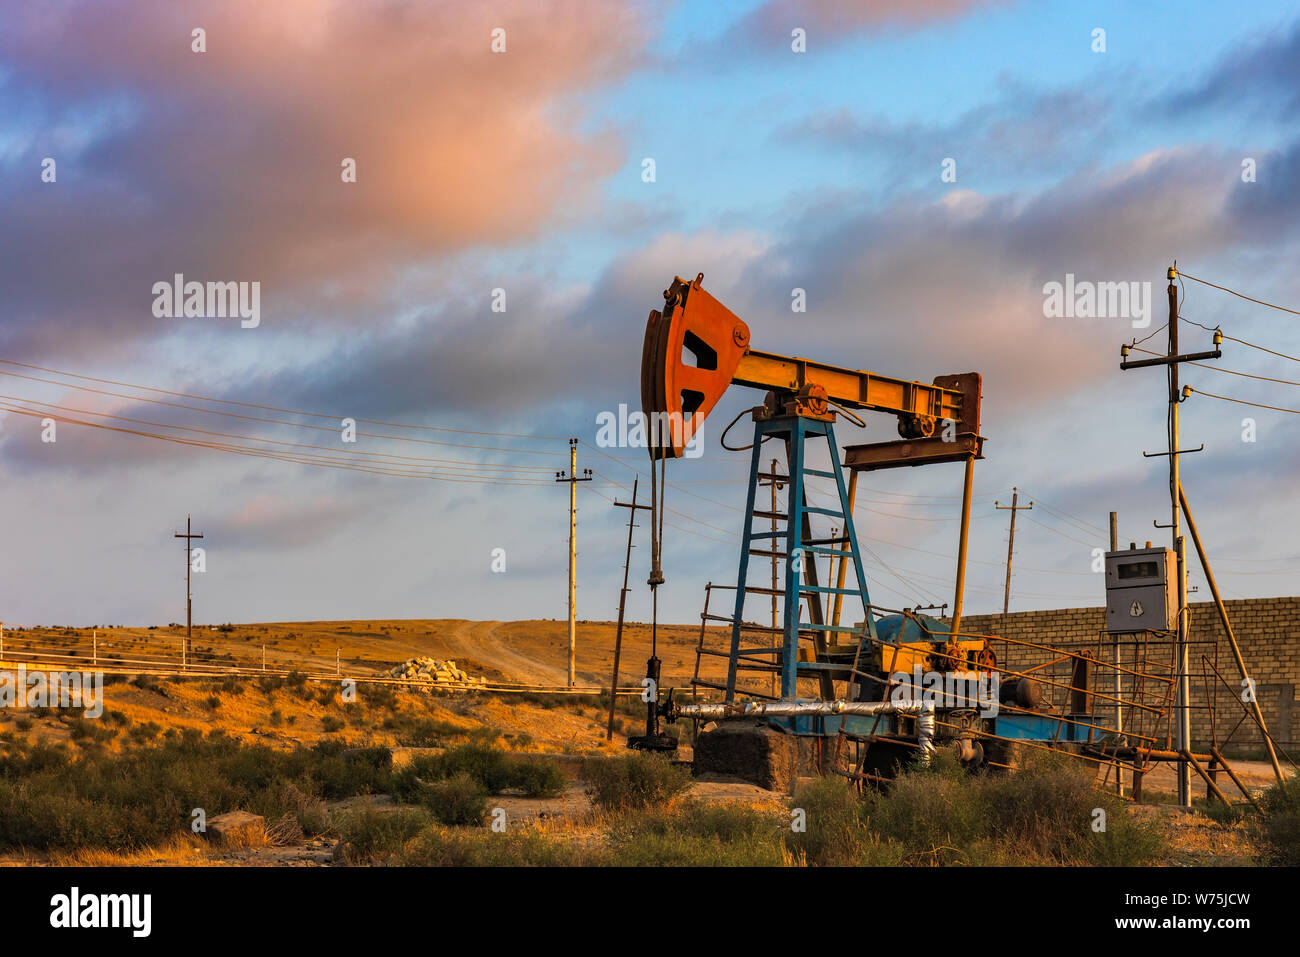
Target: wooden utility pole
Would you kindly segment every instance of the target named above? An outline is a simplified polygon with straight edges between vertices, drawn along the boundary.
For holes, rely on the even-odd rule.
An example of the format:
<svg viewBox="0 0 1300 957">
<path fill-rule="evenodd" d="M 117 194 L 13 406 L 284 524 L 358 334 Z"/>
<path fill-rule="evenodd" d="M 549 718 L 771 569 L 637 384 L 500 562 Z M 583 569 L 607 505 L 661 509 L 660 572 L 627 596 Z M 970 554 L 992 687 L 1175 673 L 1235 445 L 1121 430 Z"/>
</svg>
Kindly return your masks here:
<svg viewBox="0 0 1300 957">
<path fill-rule="evenodd" d="M 628 535 L 623 584 L 620 595 L 611 685 L 609 715 L 607 729 L 607 740 L 612 740 L 615 717 L 616 700 L 621 651 L 621 642 L 625 617 L 626 598 L 629 591 L 628 584 L 630 565 L 630 553 L 633 546 L 633 530 L 636 526 L 635 519 L 637 510 L 651 510 L 650 506 L 637 504 L 639 477 L 634 482 L 632 503 L 614 502 L 615 506 L 629 509 Z"/>
<path fill-rule="evenodd" d="M 190 516 L 187 514 L 187 526 L 186 533 L 175 533 L 173 537 L 186 539 L 186 590 L 187 594 L 186 603 L 187 612 L 186 617 L 186 636 L 182 651 L 182 664 L 183 670 L 187 663 L 191 639 L 192 621 L 192 598 L 191 594 L 192 540 L 204 538 L 203 533 L 192 533 Z"/>
<path fill-rule="evenodd" d="M 1168 383 L 1167 451 L 1163 453 L 1142 453 L 1147 457 L 1169 456 L 1169 487 L 1171 502 L 1171 522 L 1169 526 L 1177 564 L 1178 618 L 1176 632 L 1177 690 L 1175 723 L 1176 749 L 1186 755 L 1190 751 L 1190 681 L 1189 672 L 1186 544 L 1180 532 L 1180 512 L 1181 484 L 1179 458 L 1181 454 L 1200 451 L 1204 448 L 1184 450 L 1179 449 L 1180 429 L 1180 410 L 1179 366 L 1181 362 L 1221 358 L 1221 334 L 1215 331 L 1213 351 L 1185 354 L 1178 353 L 1178 311 L 1177 270 L 1175 264 L 1167 269 L 1168 343 L 1166 355 L 1142 360 L 1128 360 L 1132 345 L 1126 344 L 1121 349 L 1121 369 L 1163 366 L 1167 369 Z M 1181 807 L 1191 807 L 1191 767 L 1186 759 L 1178 761 L 1178 797 Z"/>
<path fill-rule="evenodd" d="M 1001 506 L 995 499 L 995 510 L 1010 510 L 1008 553 L 1004 594 L 1004 604 L 1003 615 L 1007 615 L 1009 608 L 1009 598 L 1014 542 L 1014 533 L 1016 514 L 1018 510 L 1031 510 L 1033 506 L 1032 500 L 1028 506 L 1018 506 L 1018 489 L 1013 486 L 1013 497 L 1011 506 Z"/>
<path fill-rule="evenodd" d="M 591 481 L 591 469 L 585 469 L 581 478 L 577 473 L 577 438 L 571 438 L 569 442 L 570 452 L 570 468 L 568 472 L 557 472 L 555 482 L 568 482 L 570 487 L 569 526 L 569 605 L 568 650 L 569 654 L 568 669 L 568 687 L 575 686 L 576 659 L 576 564 L 577 554 L 576 531 L 576 482 Z"/>
<path fill-rule="evenodd" d="M 774 534 L 771 547 L 771 619 L 773 631 L 773 649 L 781 648 L 781 638 L 778 628 L 778 600 L 777 593 L 779 585 L 778 572 L 778 559 L 775 534 L 778 530 L 777 521 L 777 490 L 785 488 L 785 483 L 777 478 L 778 459 L 772 458 L 770 478 L 766 481 L 760 480 L 759 484 L 771 486 L 771 530 Z M 771 676 L 771 692 L 774 697 L 779 697 L 779 674 L 775 669 Z"/>
</svg>

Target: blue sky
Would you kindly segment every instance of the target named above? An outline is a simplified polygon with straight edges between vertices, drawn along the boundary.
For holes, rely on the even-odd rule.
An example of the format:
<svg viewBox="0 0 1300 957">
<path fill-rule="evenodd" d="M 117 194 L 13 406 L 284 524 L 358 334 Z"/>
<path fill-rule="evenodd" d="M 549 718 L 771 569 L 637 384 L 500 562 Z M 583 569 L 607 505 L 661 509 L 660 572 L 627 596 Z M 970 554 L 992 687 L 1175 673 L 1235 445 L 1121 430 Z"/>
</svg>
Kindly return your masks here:
<svg viewBox="0 0 1300 957">
<path fill-rule="evenodd" d="M 196 616 L 214 621 L 395 617 L 565 617 L 566 493 L 548 479 L 567 464 L 567 436 L 583 439 L 580 465 L 600 473 L 580 494 L 580 618 L 614 617 L 626 516 L 610 504 L 647 465 L 636 449 L 593 450 L 598 413 L 636 403 L 644 317 L 674 275 L 695 276 L 751 325 L 754 346 L 917 379 L 973 370 L 985 375 L 986 460 L 978 465 L 967 610 L 1000 609 L 1007 526 L 993 505 L 1018 485 L 1037 505 L 1017 527 L 1013 609 L 1100 604 L 1101 582 L 1089 569 L 1111 509 L 1119 510 L 1122 541 L 1156 539 L 1168 512 L 1163 470 L 1163 410 L 1160 374 L 1117 370 L 1119 344 L 1162 323 L 1164 267 L 1175 257 L 1191 274 L 1296 308 L 1300 12 L 1287 4 L 821 2 L 421 5 L 90 3 L 66 1 L 0 12 L 0 358 L 60 371 L 55 375 L 7 364 L 0 390 L 11 408 L 63 407 L 62 415 L 193 439 L 197 428 L 280 442 L 336 442 L 316 417 L 257 412 L 290 425 L 225 416 L 240 407 L 181 399 L 208 412 L 165 406 L 141 386 L 258 405 L 420 426 L 369 430 L 422 442 L 363 439 L 355 452 L 440 459 L 458 482 L 334 470 L 60 422 L 57 443 L 40 441 L 39 417 L 0 411 L 0 516 L 8 542 L 0 566 L 0 621 L 155 624 L 184 616 L 173 533 L 190 512 L 209 538 L 209 571 L 195 583 Z M 1185 462 L 1186 487 L 1229 597 L 1295 593 L 1297 417 L 1196 396 L 1183 405 L 1184 443 L 1208 448 Z M 857 506 L 876 600 L 896 606 L 951 599 L 959 467 L 866 476 Z M 720 426 L 762 396 L 733 389 L 706 425 L 706 455 L 671 465 L 663 617 L 695 621 L 705 582 L 734 580 L 747 458 L 718 447 Z M 1121 319 L 1063 320 L 1044 316 L 1042 286 L 1070 274 L 1092 281 L 1151 282 L 1158 318 L 1142 332 Z M 174 275 L 262 283 L 262 323 L 153 317 L 149 287 Z M 1300 355 L 1300 320 L 1187 281 L 1183 316 L 1285 354 Z M 1295 386 L 1191 369 L 1186 380 L 1204 391 L 1300 409 Z M 1296 363 L 1229 342 L 1222 366 L 1250 374 L 1300 381 Z M 865 435 L 843 427 L 842 442 L 890 438 L 893 422 L 876 418 Z M 339 182 L 342 156 L 358 158 L 358 182 Z M 807 290 L 809 312 L 790 313 L 791 288 Z M 492 55 L 488 35 L 505 27 L 508 51 Z M 793 28 L 807 30 L 807 53 L 790 51 Z M 648 595 L 638 587 L 631 614 L 648 616 Z M 1257 441 L 1241 441 L 1243 417 L 1256 418 Z M 496 547 L 508 552 L 507 573 L 489 569 Z M 207 51 L 191 51 L 192 28 L 206 29 Z M 58 181 L 41 182 L 42 160 L 53 157 Z M 496 288 L 507 291 L 506 313 L 489 308 Z M 946 157 L 956 160 L 956 183 L 939 177 Z M 1256 181 L 1241 181 L 1244 158 L 1257 161 Z M 1105 29 L 1106 52 L 1093 52 L 1093 29 Z M 1185 344 L 1209 335 L 1184 324 Z"/>
</svg>

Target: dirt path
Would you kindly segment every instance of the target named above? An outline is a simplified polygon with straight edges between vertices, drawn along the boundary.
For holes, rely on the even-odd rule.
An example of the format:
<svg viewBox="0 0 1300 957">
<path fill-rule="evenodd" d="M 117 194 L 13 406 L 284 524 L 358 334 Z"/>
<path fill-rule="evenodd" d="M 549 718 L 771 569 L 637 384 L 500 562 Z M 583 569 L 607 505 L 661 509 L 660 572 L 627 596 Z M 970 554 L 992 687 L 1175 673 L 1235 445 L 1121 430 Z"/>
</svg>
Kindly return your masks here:
<svg viewBox="0 0 1300 957">
<path fill-rule="evenodd" d="M 472 660 L 499 671 L 513 681 L 541 684 L 563 684 L 567 679 L 567 669 L 540 660 L 534 647 L 531 654 L 515 647 L 510 636 L 502 634 L 502 622 L 467 622 L 458 623 L 450 632 L 437 636 L 434 641 L 438 648 L 437 654 L 448 658 Z M 559 655 L 559 651 L 553 651 L 545 657 L 553 659 Z"/>
</svg>

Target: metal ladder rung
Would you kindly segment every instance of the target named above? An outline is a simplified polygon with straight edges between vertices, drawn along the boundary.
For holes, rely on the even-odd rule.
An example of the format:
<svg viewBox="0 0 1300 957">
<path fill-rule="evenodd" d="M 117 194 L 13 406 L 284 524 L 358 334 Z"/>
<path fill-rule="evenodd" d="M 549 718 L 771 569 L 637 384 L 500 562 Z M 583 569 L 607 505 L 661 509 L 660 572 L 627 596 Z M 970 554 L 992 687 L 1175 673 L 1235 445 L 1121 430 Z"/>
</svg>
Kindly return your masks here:
<svg viewBox="0 0 1300 957">
<path fill-rule="evenodd" d="M 843 512 L 837 510 L 813 506 L 804 506 L 802 511 L 809 513 L 824 515 L 837 518 L 844 518 Z"/>
<path fill-rule="evenodd" d="M 801 594 L 814 593 L 821 593 L 847 595 L 856 595 L 860 594 L 858 589 L 803 585 L 796 590 Z M 768 587 L 756 586 L 746 586 L 746 594 L 756 594 L 783 597 L 787 592 L 783 589 L 772 589 Z"/>
<path fill-rule="evenodd" d="M 804 475 L 813 475 L 830 479 L 836 478 L 836 473 L 833 472 L 805 467 L 802 471 Z"/>
<path fill-rule="evenodd" d="M 826 548 L 822 546 L 806 545 L 802 547 L 809 551 L 821 555 L 827 555 L 833 557 L 842 557 L 847 558 L 852 557 L 852 552 L 847 550 Z"/>
<path fill-rule="evenodd" d="M 821 546 L 801 545 L 800 547 L 815 554 L 847 558 L 852 556 L 851 552 L 846 550 L 826 548 Z M 771 550 L 749 549 L 750 556 L 784 559 L 788 558 L 785 552 Z"/>
</svg>

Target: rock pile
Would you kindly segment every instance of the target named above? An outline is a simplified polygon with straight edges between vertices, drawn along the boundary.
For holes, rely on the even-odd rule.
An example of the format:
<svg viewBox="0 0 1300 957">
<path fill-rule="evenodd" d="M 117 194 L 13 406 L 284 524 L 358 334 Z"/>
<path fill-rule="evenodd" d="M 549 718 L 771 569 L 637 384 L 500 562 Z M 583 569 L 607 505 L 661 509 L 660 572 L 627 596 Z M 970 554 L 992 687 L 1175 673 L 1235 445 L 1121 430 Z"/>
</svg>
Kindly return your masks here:
<svg viewBox="0 0 1300 957">
<path fill-rule="evenodd" d="M 408 660 L 387 671 L 388 676 L 395 678 L 423 681 L 452 685 L 485 685 L 488 680 L 484 677 L 475 677 L 458 668 L 455 661 L 425 657 L 417 657 Z"/>
</svg>

